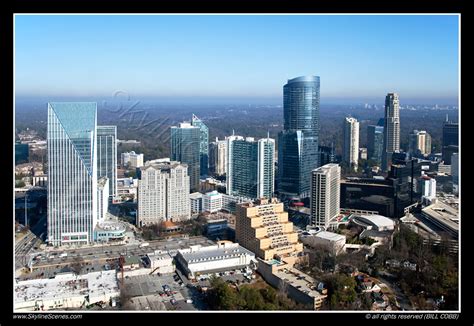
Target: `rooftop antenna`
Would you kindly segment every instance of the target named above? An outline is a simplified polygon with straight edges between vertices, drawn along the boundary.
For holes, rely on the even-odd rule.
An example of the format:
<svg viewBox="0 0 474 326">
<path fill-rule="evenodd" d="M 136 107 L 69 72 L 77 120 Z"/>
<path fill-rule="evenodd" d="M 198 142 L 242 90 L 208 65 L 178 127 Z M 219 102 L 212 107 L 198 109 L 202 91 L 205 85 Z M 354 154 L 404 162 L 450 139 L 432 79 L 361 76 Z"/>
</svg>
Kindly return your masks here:
<svg viewBox="0 0 474 326">
<path fill-rule="evenodd" d="M 446 116 L 446 122 L 449 122 L 448 115 L 447 113 Z"/>
<path fill-rule="evenodd" d="M 232 134 L 234 137 L 235 133 L 234 128 L 232 131 Z"/>
<path fill-rule="evenodd" d="M 269 130 L 267 130 L 267 141 L 269 141 Z"/>
</svg>

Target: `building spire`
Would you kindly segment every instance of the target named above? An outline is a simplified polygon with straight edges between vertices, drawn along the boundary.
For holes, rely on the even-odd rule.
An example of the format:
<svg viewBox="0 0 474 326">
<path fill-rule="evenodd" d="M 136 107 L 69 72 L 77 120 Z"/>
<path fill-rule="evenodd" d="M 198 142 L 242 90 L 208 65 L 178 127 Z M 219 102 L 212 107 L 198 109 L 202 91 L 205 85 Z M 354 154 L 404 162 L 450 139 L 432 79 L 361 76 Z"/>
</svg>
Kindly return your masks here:
<svg viewBox="0 0 474 326">
<path fill-rule="evenodd" d="M 234 128 L 232 131 L 232 134 L 234 137 L 235 133 Z"/>
</svg>

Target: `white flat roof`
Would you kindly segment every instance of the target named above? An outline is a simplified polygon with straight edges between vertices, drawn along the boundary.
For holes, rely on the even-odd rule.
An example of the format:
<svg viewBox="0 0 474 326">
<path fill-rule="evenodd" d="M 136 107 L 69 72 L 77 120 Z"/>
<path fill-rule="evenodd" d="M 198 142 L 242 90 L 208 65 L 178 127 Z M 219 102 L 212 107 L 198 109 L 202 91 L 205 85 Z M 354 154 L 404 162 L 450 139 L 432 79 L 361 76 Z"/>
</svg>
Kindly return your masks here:
<svg viewBox="0 0 474 326">
<path fill-rule="evenodd" d="M 359 217 L 367 221 L 378 227 L 393 227 L 394 225 L 394 221 L 391 219 L 381 215 L 376 214 L 372 215 L 362 215 Z"/>
<path fill-rule="evenodd" d="M 25 302 L 37 300 L 50 300 L 89 295 L 91 297 L 100 295 L 104 293 L 111 293 L 119 291 L 116 270 L 96 272 L 76 276 L 72 273 L 57 276 L 53 279 L 40 279 L 21 281 L 16 284 L 14 288 L 15 302 Z"/>
<path fill-rule="evenodd" d="M 325 239 L 331 241 L 337 241 L 344 240 L 347 238 L 343 235 L 331 232 L 326 231 L 322 231 L 317 233 L 313 236 Z"/>
</svg>

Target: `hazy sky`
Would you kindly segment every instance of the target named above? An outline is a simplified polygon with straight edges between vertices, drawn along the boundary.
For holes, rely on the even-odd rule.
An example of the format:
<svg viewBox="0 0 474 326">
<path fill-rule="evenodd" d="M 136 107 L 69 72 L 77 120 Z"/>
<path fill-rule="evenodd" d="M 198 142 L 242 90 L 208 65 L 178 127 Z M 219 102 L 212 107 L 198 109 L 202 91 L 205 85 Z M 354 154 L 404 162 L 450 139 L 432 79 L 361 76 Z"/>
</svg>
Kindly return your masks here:
<svg viewBox="0 0 474 326">
<path fill-rule="evenodd" d="M 150 15 L 125 16 L 109 15 L 84 16 L 72 15 L 16 15 L 15 20 L 15 84 L 17 95 L 48 96 L 109 96 L 120 89 L 136 97 L 145 96 L 220 98 L 272 98 L 282 101 L 282 87 L 288 79 L 303 75 L 317 75 L 321 77 L 321 100 L 345 101 L 355 99 L 381 102 L 387 92 L 397 91 L 402 99 L 425 100 L 456 101 L 458 89 L 458 16 L 449 15 L 439 16 L 329 16 L 315 15 L 276 16 Z"/>
</svg>

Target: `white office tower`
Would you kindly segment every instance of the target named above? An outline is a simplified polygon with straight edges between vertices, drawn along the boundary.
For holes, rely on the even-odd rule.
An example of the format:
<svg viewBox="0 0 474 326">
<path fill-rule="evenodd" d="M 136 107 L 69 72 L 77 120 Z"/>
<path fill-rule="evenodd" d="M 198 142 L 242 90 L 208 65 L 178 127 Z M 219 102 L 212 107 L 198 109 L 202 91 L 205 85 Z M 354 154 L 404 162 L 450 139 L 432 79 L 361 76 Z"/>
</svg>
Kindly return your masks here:
<svg viewBox="0 0 474 326">
<path fill-rule="evenodd" d="M 148 164 L 141 168 L 141 178 L 138 184 L 138 226 L 157 224 L 167 220 L 177 221 L 190 219 L 191 215 L 190 199 L 189 194 L 190 186 L 190 182 L 187 170 L 187 165 L 174 161 Z"/>
<path fill-rule="evenodd" d="M 223 194 L 216 192 L 218 191 L 213 191 L 207 193 L 203 195 L 203 211 L 213 213 L 220 211 L 223 207 Z"/>
<path fill-rule="evenodd" d="M 97 104 L 90 102 L 67 102 L 59 103 L 48 103 L 47 145 L 48 153 L 48 217 L 47 224 L 49 245 L 58 246 L 69 244 L 88 244 L 94 241 L 94 228 L 98 222 L 97 159 Z"/>
<path fill-rule="evenodd" d="M 430 134 L 425 131 L 421 130 L 423 131 L 414 130 L 409 136 L 409 151 L 413 156 L 413 154 L 418 155 L 423 155 L 423 156 L 431 154 L 431 138 Z"/>
<path fill-rule="evenodd" d="M 323 227 L 327 228 L 331 220 L 339 215 L 340 211 L 340 183 L 341 169 L 338 164 L 330 163 L 332 164 L 327 164 L 312 171 L 311 180 L 310 213 L 311 211 L 311 224 L 315 226 Z"/>
<path fill-rule="evenodd" d="M 127 166 L 127 165 L 132 168 L 138 168 L 143 166 L 144 164 L 144 154 L 138 154 L 133 151 L 129 152 L 126 152 L 121 154 L 121 160 L 122 166 Z"/>
<path fill-rule="evenodd" d="M 425 175 L 420 178 L 421 185 L 421 189 L 422 201 L 426 204 L 424 205 L 429 205 L 435 202 L 436 200 L 436 180 Z"/>
<path fill-rule="evenodd" d="M 212 173 L 220 176 L 226 174 L 227 170 L 227 136 L 224 140 L 220 140 L 216 137 L 216 141 L 209 144 L 209 168 Z"/>
<path fill-rule="evenodd" d="M 357 171 L 358 167 L 359 151 L 359 122 L 354 118 L 350 117 L 346 117 L 344 123 L 344 161 L 350 166 L 352 170 Z"/>
<path fill-rule="evenodd" d="M 388 93 L 385 100 L 385 108 L 384 131 L 383 155 L 382 156 L 382 170 L 387 171 L 391 165 L 392 159 L 392 153 L 400 151 L 400 129 L 399 106 L 399 97 L 397 93 Z"/>
</svg>

